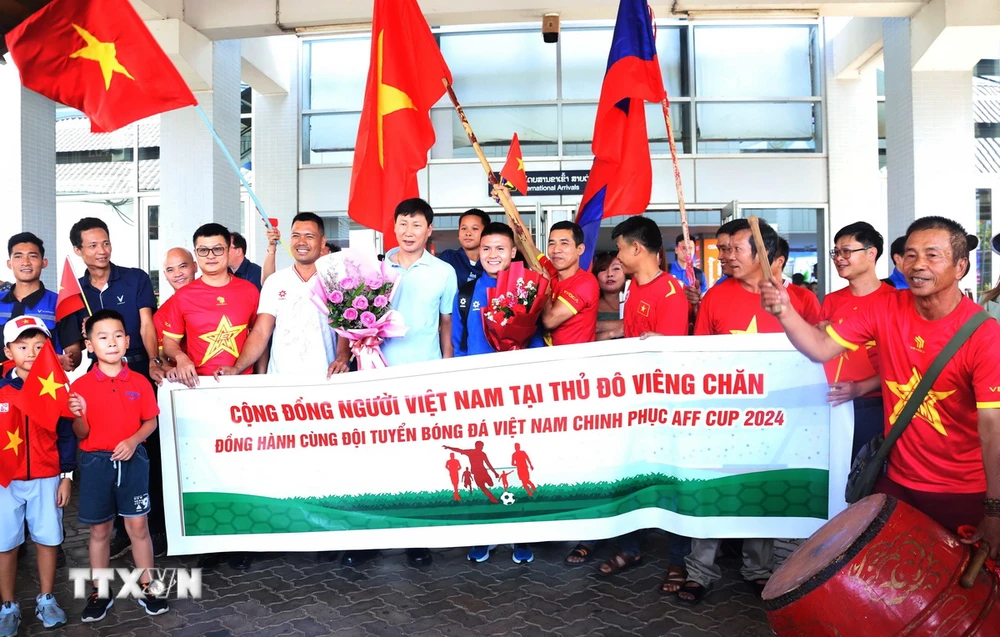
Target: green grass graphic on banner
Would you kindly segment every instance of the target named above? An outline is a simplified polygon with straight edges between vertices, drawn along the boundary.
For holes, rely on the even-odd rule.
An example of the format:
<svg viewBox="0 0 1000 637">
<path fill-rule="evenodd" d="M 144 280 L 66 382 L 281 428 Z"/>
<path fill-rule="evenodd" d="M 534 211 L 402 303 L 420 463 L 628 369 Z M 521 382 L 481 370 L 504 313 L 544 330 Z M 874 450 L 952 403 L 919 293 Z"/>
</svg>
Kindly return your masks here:
<svg viewBox="0 0 1000 637">
<path fill-rule="evenodd" d="M 451 490 L 282 499 L 250 495 L 200 492 L 183 494 L 185 535 L 223 535 L 403 528 L 503 522 L 554 521 L 608 518 L 644 508 L 659 508 L 694 517 L 803 517 L 826 519 L 828 514 L 828 471 L 817 469 L 786 469 L 700 480 L 680 480 L 663 474 L 648 474 L 615 481 L 540 486 L 533 499 L 520 487 L 509 488 L 512 504 L 491 504 L 480 490 L 460 489 L 462 501 L 455 501 Z"/>
</svg>

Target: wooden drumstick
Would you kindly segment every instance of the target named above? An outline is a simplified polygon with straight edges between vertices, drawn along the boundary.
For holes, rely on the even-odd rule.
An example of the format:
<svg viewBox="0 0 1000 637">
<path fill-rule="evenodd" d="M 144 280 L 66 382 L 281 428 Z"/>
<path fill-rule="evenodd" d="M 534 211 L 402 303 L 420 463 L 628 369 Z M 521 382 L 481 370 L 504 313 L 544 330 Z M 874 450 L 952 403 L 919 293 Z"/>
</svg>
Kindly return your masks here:
<svg viewBox="0 0 1000 637">
<path fill-rule="evenodd" d="M 960 580 L 960 584 L 962 588 L 967 589 L 973 588 L 978 575 L 982 569 L 989 554 L 990 550 L 990 545 L 988 541 L 983 540 L 971 560 Z"/>
<path fill-rule="evenodd" d="M 765 281 L 770 282 L 772 277 L 770 265 L 767 250 L 762 237 L 759 226 L 759 218 L 756 216 L 750 216 L 748 220 L 756 248 L 757 255 L 763 271 Z M 774 306 L 771 310 L 780 309 L 780 306 Z"/>
</svg>

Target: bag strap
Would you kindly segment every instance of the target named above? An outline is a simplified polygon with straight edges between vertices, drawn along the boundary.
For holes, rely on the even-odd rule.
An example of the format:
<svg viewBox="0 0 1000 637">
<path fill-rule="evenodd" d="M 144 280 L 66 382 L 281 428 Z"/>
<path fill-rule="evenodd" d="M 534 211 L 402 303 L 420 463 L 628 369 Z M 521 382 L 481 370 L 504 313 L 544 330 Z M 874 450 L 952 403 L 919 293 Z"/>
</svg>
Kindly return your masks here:
<svg viewBox="0 0 1000 637">
<path fill-rule="evenodd" d="M 992 318 L 990 314 L 984 311 L 979 311 L 968 319 L 952 337 L 936 357 L 908 399 L 896 422 L 880 446 L 873 461 L 874 466 L 881 466 L 890 452 L 892 447 L 902 434 L 913 418 L 936 379 L 950 360 L 972 335 L 983 323 Z"/>
</svg>

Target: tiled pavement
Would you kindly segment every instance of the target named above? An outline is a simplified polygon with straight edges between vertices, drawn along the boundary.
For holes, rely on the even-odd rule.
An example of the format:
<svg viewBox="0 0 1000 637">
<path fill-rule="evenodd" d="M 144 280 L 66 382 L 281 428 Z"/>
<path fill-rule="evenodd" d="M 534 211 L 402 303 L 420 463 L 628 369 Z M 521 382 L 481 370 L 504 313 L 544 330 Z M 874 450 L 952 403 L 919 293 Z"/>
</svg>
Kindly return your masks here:
<svg viewBox="0 0 1000 637">
<path fill-rule="evenodd" d="M 37 592 L 33 546 L 19 563 L 18 594 L 25 620 L 20 635 L 181 635 L 215 637 L 234 635 L 456 636 L 477 635 L 606 635 L 756 637 L 771 636 L 764 611 L 740 581 L 737 558 L 720 557 L 725 576 L 700 606 L 690 610 L 656 591 L 667 566 L 667 539 L 661 532 L 650 532 L 643 565 L 609 580 L 596 576 L 594 566 L 568 567 L 561 562 L 572 545 L 559 542 L 535 546 L 535 561 L 529 565 L 513 564 L 509 547 L 500 547 L 487 563 L 475 564 L 465 561 L 465 549 L 434 550 L 434 563 L 424 570 L 408 566 L 402 550 L 386 551 L 357 570 L 318 560 L 315 552 L 260 555 L 250 570 L 238 573 L 225 565 L 204 574 L 204 599 L 172 601 L 170 613 L 150 618 L 131 600 L 118 600 L 103 623 L 87 625 L 79 623 L 80 601 L 72 600 L 72 588 L 65 568 L 58 572 L 56 596 L 70 614 L 70 624 L 59 631 L 44 631 L 34 617 L 34 596 Z M 76 525 L 75 510 L 68 510 L 66 547 L 68 566 L 87 566 L 87 528 Z M 195 557 L 166 557 L 157 565 L 195 567 Z M 598 558 L 611 557 L 613 542 L 599 545 Z M 127 555 L 112 566 L 132 566 Z"/>
</svg>

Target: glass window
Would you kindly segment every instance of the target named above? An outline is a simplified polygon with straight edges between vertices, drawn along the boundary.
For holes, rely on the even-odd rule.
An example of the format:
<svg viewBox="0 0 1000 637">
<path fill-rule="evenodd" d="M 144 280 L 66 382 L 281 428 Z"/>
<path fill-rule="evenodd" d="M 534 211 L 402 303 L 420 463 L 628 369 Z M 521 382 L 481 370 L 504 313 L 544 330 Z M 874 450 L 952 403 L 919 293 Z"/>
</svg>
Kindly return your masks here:
<svg viewBox="0 0 1000 637">
<path fill-rule="evenodd" d="M 303 110 L 362 110 L 371 53 L 370 37 L 307 42 L 304 48 L 306 67 L 309 71 L 307 90 L 303 91 Z"/>
<path fill-rule="evenodd" d="M 599 99 L 611 45 L 613 32 L 611 28 L 573 29 L 563 31 L 560 38 L 562 73 L 562 99 Z M 667 92 L 672 96 L 687 96 L 687 91 L 682 88 L 681 73 L 681 28 L 660 27 L 656 33 L 656 48 Z"/>
<path fill-rule="evenodd" d="M 820 63 L 814 59 L 814 26 L 709 26 L 695 27 L 695 69 L 698 97 L 739 98 L 809 97 L 819 95 L 819 86 L 814 82 L 813 65 Z"/>
<path fill-rule="evenodd" d="M 544 43 L 539 31 L 533 30 L 458 34 L 445 34 L 440 37 L 441 51 L 452 73 L 454 87 L 462 104 L 501 102 L 556 100 L 556 46 Z"/>
<path fill-rule="evenodd" d="M 820 107 L 819 103 L 742 102 L 738 103 L 700 103 L 697 107 L 698 137 L 698 151 L 708 153 L 791 152 L 816 152 L 819 147 L 816 136 Z"/>
<path fill-rule="evenodd" d="M 360 120 L 360 113 L 338 113 L 330 114 L 310 115 L 303 117 L 303 164 L 332 163 L 350 164 L 353 160 L 353 152 L 357 137 Z"/>
<path fill-rule="evenodd" d="M 592 142 L 597 110 L 597 104 L 569 104 L 563 106 L 563 155 L 593 155 Z M 670 155 L 669 144 L 667 139 L 666 126 L 661 104 L 646 103 L 645 108 L 647 135 L 652 154 Z M 677 153 L 682 154 L 690 148 L 689 143 L 685 144 L 686 132 L 689 128 L 686 123 L 689 105 L 685 103 L 671 103 L 671 121 L 674 132 Z"/>
<path fill-rule="evenodd" d="M 464 109 L 481 147 L 487 157 L 506 157 L 513 133 L 517 132 L 523 156 L 558 156 L 558 114 L 556 105 L 543 106 L 501 107 L 474 107 Z M 453 158 L 476 157 L 457 114 L 452 112 L 452 135 L 454 147 Z"/>
</svg>

